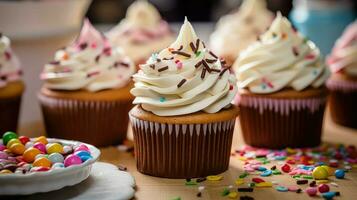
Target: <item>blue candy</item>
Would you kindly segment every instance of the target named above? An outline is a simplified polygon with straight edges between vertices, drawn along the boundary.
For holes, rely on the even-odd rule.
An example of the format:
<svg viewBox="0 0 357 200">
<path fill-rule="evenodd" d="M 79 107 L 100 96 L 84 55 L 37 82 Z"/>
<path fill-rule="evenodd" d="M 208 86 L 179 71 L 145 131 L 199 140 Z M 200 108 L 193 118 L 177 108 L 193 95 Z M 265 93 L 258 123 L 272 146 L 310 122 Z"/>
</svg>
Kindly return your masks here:
<svg viewBox="0 0 357 200">
<path fill-rule="evenodd" d="M 85 151 L 78 151 L 74 153 L 76 155 L 80 157 L 85 156 L 91 156 L 91 154 L 89 152 Z"/>
<path fill-rule="evenodd" d="M 90 156 L 83 155 L 85 156 L 80 156 L 80 157 L 83 163 L 84 162 L 88 160 L 93 158 L 91 157 L 93 156 L 88 155 Z"/>
<path fill-rule="evenodd" d="M 267 169 L 265 167 L 259 166 L 257 170 L 260 171 L 266 171 Z"/>
<path fill-rule="evenodd" d="M 276 189 L 277 191 L 282 192 L 287 192 L 288 190 L 288 188 L 286 187 L 281 186 L 277 186 Z"/>
<path fill-rule="evenodd" d="M 336 196 L 336 192 L 324 192 L 326 193 L 322 193 L 322 197 L 327 200 L 329 200 L 333 199 L 334 196 Z"/>
<path fill-rule="evenodd" d="M 338 179 L 343 179 L 345 175 L 345 171 L 340 169 L 339 169 L 335 171 L 335 177 Z"/>
<path fill-rule="evenodd" d="M 272 174 L 272 170 L 267 170 L 265 171 L 260 174 L 262 177 L 266 177 L 271 175 Z"/>
</svg>

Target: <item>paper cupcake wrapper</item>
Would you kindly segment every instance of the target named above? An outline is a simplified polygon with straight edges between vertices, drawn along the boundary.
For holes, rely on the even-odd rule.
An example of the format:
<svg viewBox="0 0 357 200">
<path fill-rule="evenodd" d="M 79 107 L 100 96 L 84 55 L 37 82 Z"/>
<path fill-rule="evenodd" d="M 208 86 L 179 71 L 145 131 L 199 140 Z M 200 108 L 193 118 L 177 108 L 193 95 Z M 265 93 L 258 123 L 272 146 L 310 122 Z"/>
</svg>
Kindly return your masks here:
<svg viewBox="0 0 357 200">
<path fill-rule="evenodd" d="M 317 112 L 321 106 L 325 105 L 327 98 L 325 97 L 321 97 L 301 99 L 277 99 L 261 97 L 246 96 L 236 95 L 236 99 L 234 101 L 235 105 L 258 109 L 260 114 L 262 114 L 266 111 L 273 111 L 282 115 L 288 116 L 292 112 L 304 110 L 308 110 L 312 113 Z"/>
<path fill-rule="evenodd" d="M 119 144 L 126 138 L 128 122 L 128 112 L 132 107 L 131 100 L 123 101 L 88 101 L 68 99 L 58 99 L 39 94 L 39 98 L 43 114 L 47 134 L 51 137 L 66 139 L 77 140 L 99 146 L 103 146 Z"/>
<path fill-rule="evenodd" d="M 163 123 L 146 121 L 130 116 L 130 120 L 132 124 L 135 143 L 135 151 L 137 167 L 140 172 L 153 176 L 171 178 L 186 178 L 203 177 L 209 175 L 221 173 L 228 169 L 235 119 L 228 121 L 218 122 L 203 124 L 167 124 Z"/>
<path fill-rule="evenodd" d="M 331 90 L 330 93 L 329 102 L 329 106 L 332 120 L 336 123 L 345 126 L 357 129 L 357 90 L 352 90 L 348 91 L 342 90 Z"/>
<path fill-rule="evenodd" d="M 239 105 L 240 111 L 240 122 L 244 138 L 246 143 L 252 146 L 277 149 L 289 147 L 311 147 L 319 145 L 321 141 L 321 137 L 322 125 L 326 101 L 322 99 L 316 102 L 307 99 L 305 103 L 301 100 L 283 100 L 284 104 L 281 107 L 282 100 L 271 99 L 268 101 L 254 101 L 254 103 L 245 103 L 252 99 L 246 96 L 242 97 L 240 102 L 244 102 Z M 311 107 L 307 105 L 315 105 L 319 105 Z"/>
<path fill-rule="evenodd" d="M 356 93 L 357 89 L 357 82 L 347 81 L 340 80 L 336 80 L 328 79 L 326 83 L 326 86 L 329 90 L 334 91 L 350 92 L 355 91 Z"/>
<path fill-rule="evenodd" d="M 0 133 L 2 134 L 8 131 L 17 131 L 17 129 L 19 114 L 21 102 L 21 96 L 18 97 L 9 99 L 0 99 Z"/>
</svg>

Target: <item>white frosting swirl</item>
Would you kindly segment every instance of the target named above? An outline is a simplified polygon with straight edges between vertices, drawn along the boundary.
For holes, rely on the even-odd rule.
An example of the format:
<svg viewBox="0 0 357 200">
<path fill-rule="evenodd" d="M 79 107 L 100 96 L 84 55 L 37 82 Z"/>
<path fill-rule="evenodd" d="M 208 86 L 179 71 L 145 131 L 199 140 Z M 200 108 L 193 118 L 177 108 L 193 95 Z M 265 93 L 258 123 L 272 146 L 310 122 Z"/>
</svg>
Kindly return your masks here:
<svg viewBox="0 0 357 200">
<path fill-rule="evenodd" d="M 234 64 L 234 68 L 237 72 L 238 84 L 239 88 L 247 88 L 254 93 L 271 93 L 276 92 L 284 88 L 292 88 L 295 90 L 300 91 L 310 86 L 317 88 L 324 84 L 329 75 L 329 71 L 321 61 L 321 57 L 319 49 L 310 41 L 305 38 L 303 38 L 301 34 L 294 30 L 289 21 L 279 13 L 267 32 L 260 36 L 260 40 L 249 47 L 246 51 L 242 52 Z"/>
<path fill-rule="evenodd" d="M 224 65 L 224 61 L 220 60 L 211 52 L 206 48 L 203 42 L 199 40 L 190 23 L 185 19 L 177 39 L 170 47 L 165 49 L 149 58 L 146 64 L 140 65 L 141 69 L 138 73 L 134 75 L 135 87 L 130 91 L 136 97 L 133 103 L 140 104 L 146 110 L 150 111 L 159 116 L 174 116 L 188 114 L 203 111 L 209 113 L 215 113 L 230 106 L 237 90 L 235 77 Z"/>
<path fill-rule="evenodd" d="M 213 32 L 210 38 L 210 47 L 219 55 L 225 57 L 236 58 L 242 50 L 246 49 L 249 45 L 256 41 L 257 37 L 261 34 L 268 28 L 271 23 L 273 19 L 273 15 L 266 7 L 266 0 L 245 0 L 238 11 L 234 13 L 226 15 L 219 20 L 216 30 Z"/>
<path fill-rule="evenodd" d="M 0 37 L 0 88 L 6 86 L 8 82 L 16 81 L 20 79 L 21 77 L 22 72 L 20 68 L 20 63 L 17 57 L 13 52 L 11 48 L 11 43 L 9 38 L 1 34 Z"/>
<path fill-rule="evenodd" d="M 127 10 L 126 18 L 122 20 L 119 24 L 107 33 L 108 38 L 115 44 L 123 48 L 128 56 L 135 62 L 145 59 L 146 60 L 152 53 L 157 52 L 162 49 L 166 47 L 174 40 L 172 31 L 167 23 L 161 19 L 161 17 L 159 13 L 153 5 L 146 1 L 138 0 L 133 3 Z"/>
<path fill-rule="evenodd" d="M 53 62 L 46 64 L 41 77 L 45 82 L 45 86 L 51 89 L 66 90 L 76 90 L 85 89 L 92 92 L 108 89 L 120 88 L 125 86 L 130 82 L 132 73 L 135 73 L 135 66 L 129 58 L 125 56 L 120 48 L 112 48 L 107 39 L 92 26 L 88 20 L 85 20 L 82 30 L 77 40 L 71 45 L 63 49 L 57 51 Z"/>
<path fill-rule="evenodd" d="M 356 21 L 348 26 L 341 37 L 336 43 L 330 56 L 328 57 L 327 62 L 332 72 L 336 73 L 342 71 L 351 76 L 357 76 L 357 19 Z"/>
</svg>

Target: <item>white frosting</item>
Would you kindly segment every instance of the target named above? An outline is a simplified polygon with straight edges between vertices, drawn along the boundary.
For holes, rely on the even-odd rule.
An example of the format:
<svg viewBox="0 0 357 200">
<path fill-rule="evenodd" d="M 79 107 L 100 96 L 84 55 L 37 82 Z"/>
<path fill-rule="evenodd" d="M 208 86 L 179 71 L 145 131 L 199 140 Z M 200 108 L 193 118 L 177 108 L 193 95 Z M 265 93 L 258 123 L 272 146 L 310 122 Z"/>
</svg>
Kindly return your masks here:
<svg viewBox="0 0 357 200">
<path fill-rule="evenodd" d="M 168 46 L 173 40 L 173 34 L 169 26 L 166 22 L 162 20 L 160 14 L 153 5 L 146 1 L 138 0 L 133 3 L 127 10 L 126 18 L 122 20 L 119 24 L 107 33 L 110 40 L 115 44 L 123 48 L 125 52 L 134 62 L 138 62 L 144 59 L 145 60 L 153 53 L 158 51 Z"/>
<path fill-rule="evenodd" d="M 186 19 L 175 42 L 165 49 L 149 58 L 146 64 L 141 65 L 138 73 L 134 75 L 135 86 L 130 92 L 136 97 L 133 103 L 140 104 L 146 110 L 150 111 L 159 116 L 171 116 L 188 114 L 203 111 L 209 113 L 215 113 L 230 106 L 237 90 L 235 76 L 224 66 L 224 62 L 216 58 L 214 54 L 210 52 L 198 38 L 190 23 Z M 189 55 L 180 55 L 181 52 Z"/>
<path fill-rule="evenodd" d="M 11 48 L 11 43 L 9 38 L 5 36 L 1 35 L 0 38 L 0 88 L 6 86 L 8 82 L 19 80 L 21 77 L 22 72 L 20 68 L 20 63 L 17 57 L 13 52 Z"/>
<path fill-rule="evenodd" d="M 357 19 L 356 21 L 347 27 L 344 33 L 341 37 L 336 43 L 331 54 L 327 60 L 327 62 L 332 72 L 338 72 L 342 70 L 347 74 L 351 76 L 357 76 Z"/>
<path fill-rule="evenodd" d="M 41 77 L 45 82 L 45 86 L 51 89 L 66 90 L 76 90 L 85 89 L 92 92 L 108 89 L 120 88 L 125 86 L 130 82 L 131 76 L 135 71 L 135 67 L 131 60 L 123 54 L 122 49 L 118 48 L 113 48 L 109 42 L 86 20 L 79 36 L 75 43 L 63 49 L 57 51 L 53 62 L 46 64 Z"/>
<path fill-rule="evenodd" d="M 310 86 L 317 88 L 324 84 L 329 75 L 329 71 L 321 61 L 320 51 L 311 41 L 307 41 L 302 35 L 293 29 L 289 21 L 279 13 L 267 32 L 260 36 L 260 40 L 249 47 L 246 51 L 242 52 L 234 64 L 234 68 L 237 72 L 238 84 L 239 88 L 247 88 L 254 93 L 271 93 L 276 92 L 284 88 L 292 88 L 295 90 L 300 91 Z"/>
<path fill-rule="evenodd" d="M 239 10 L 236 12 L 225 16 L 220 19 L 217 25 L 217 29 L 213 32 L 210 38 L 210 45 L 213 51 L 214 51 L 219 55 L 225 57 L 236 58 L 242 50 L 246 49 L 249 45 L 256 41 L 257 37 L 261 34 L 268 28 L 271 23 L 273 19 L 273 15 L 266 7 L 266 0 L 245 0 Z"/>
</svg>

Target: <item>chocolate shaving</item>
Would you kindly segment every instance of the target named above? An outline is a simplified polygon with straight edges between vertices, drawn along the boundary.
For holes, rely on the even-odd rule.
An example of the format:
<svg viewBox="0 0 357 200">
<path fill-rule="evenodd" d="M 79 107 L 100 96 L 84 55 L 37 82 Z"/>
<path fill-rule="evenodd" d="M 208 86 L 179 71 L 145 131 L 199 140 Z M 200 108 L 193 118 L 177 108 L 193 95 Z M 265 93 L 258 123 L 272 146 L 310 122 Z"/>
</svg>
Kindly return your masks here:
<svg viewBox="0 0 357 200">
<path fill-rule="evenodd" d="M 206 70 L 204 67 L 201 74 L 201 79 L 204 79 L 205 78 Z"/>
<path fill-rule="evenodd" d="M 201 67 L 200 66 L 202 63 L 202 61 L 199 61 L 196 65 L 195 63 L 195 68 Z"/>
<path fill-rule="evenodd" d="M 200 39 L 197 39 L 196 42 L 196 49 L 195 54 L 199 48 Z"/>
<path fill-rule="evenodd" d="M 163 71 L 168 70 L 168 66 L 164 66 L 166 67 L 163 67 L 159 69 L 158 68 L 158 72 L 162 72 Z"/>
<path fill-rule="evenodd" d="M 197 50 L 194 44 L 192 43 L 194 42 L 190 42 L 190 44 L 189 44 L 193 52 L 196 52 Z"/>
<path fill-rule="evenodd" d="M 210 74 L 211 70 L 209 66 L 204 59 L 203 61 L 202 59 L 202 63 L 206 70 L 207 70 Z"/>
<path fill-rule="evenodd" d="M 182 79 L 178 85 L 177 86 L 179 89 L 186 81 L 186 79 Z"/>
<path fill-rule="evenodd" d="M 218 59 L 218 55 L 217 57 L 212 51 L 209 51 L 209 54 L 215 58 Z"/>
<path fill-rule="evenodd" d="M 155 69 L 155 65 L 153 64 L 152 63 L 149 67 L 153 69 L 154 71 Z"/>
<path fill-rule="evenodd" d="M 171 58 L 163 58 L 163 60 L 171 60 L 175 58 L 173 57 L 169 57 Z"/>
<path fill-rule="evenodd" d="M 189 58 L 192 56 L 190 54 L 180 51 L 173 51 L 170 53 L 181 55 Z"/>
<path fill-rule="evenodd" d="M 218 60 L 216 59 L 206 59 L 204 60 L 208 63 L 214 63 Z"/>
<path fill-rule="evenodd" d="M 177 51 L 181 51 L 183 49 L 183 45 L 179 45 L 181 46 L 177 49 Z"/>
</svg>

